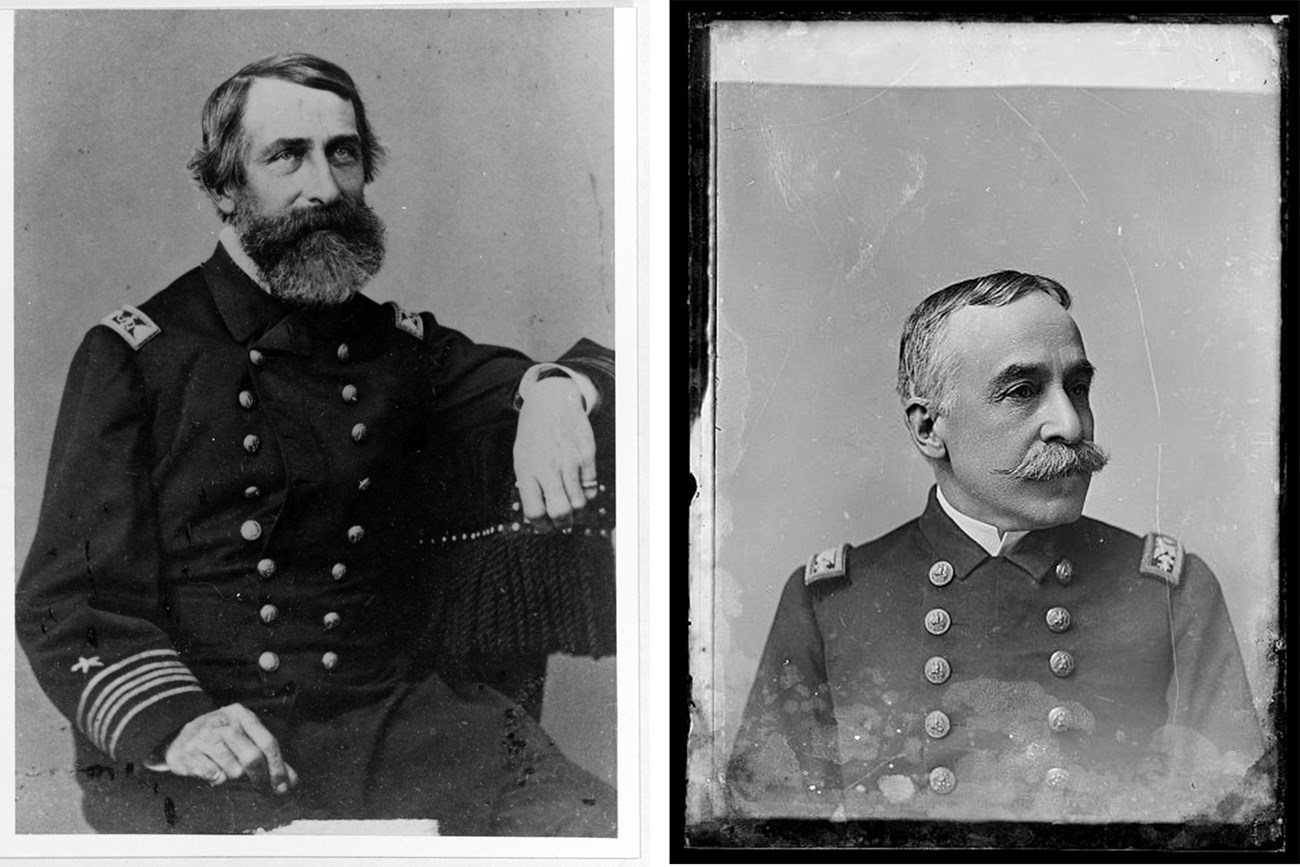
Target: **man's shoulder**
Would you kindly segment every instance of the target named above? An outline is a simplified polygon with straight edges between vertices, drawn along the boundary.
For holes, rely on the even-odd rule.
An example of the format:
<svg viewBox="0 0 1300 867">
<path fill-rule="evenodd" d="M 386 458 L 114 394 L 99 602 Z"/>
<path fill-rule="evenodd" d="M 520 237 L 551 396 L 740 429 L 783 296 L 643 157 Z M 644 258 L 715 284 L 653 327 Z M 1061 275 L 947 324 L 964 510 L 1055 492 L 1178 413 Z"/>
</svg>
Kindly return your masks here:
<svg viewBox="0 0 1300 867">
<path fill-rule="evenodd" d="M 1176 588 L 1182 583 L 1189 571 L 1193 569 L 1211 574 L 1203 562 L 1187 551 L 1179 538 L 1171 534 L 1153 530 L 1140 535 L 1096 519 L 1082 516 L 1071 528 L 1077 538 L 1073 547 L 1079 557 L 1087 557 L 1108 569 L 1131 573 L 1137 578 Z"/>
<path fill-rule="evenodd" d="M 160 337 L 186 331 L 212 317 L 211 302 L 201 267 L 196 266 L 172 281 L 169 285 L 138 304 L 125 304 L 107 312 L 98 324 L 106 327 L 117 334 L 131 350 L 140 350 Z"/>
<path fill-rule="evenodd" d="M 857 578 L 876 571 L 883 564 L 896 563 L 901 553 L 915 549 L 918 519 L 913 519 L 880 536 L 859 544 L 845 542 L 813 554 L 801 569 L 795 571 L 795 579 L 820 592 L 831 592 L 851 586 Z"/>
</svg>

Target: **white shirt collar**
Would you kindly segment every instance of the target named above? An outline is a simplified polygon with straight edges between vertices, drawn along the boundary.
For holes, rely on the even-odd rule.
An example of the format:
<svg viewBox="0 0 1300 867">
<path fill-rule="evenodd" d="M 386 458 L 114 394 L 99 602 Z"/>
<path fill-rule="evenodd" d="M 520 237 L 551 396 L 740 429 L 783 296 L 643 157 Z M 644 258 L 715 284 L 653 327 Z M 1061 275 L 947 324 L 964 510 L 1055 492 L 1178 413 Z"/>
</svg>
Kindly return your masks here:
<svg viewBox="0 0 1300 867">
<path fill-rule="evenodd" d="M 991 556 L 999 556 L 1006 553 L 1016 546 L 1030 531 L 1009 531 L 1004 534 L 999 532 L 996 527 L 963 514 L 949 503 L 940 486 L 937 490 L 937 498 L 941 507 L 960 529 Z"/>
<path fill-rule="evenodd" d="M 262 278 L 259 270 L 244 249 L 236 231 L 232 225 L 226 223 L 220 231 L 218 238 L 220 242 L 226 249 L 233 262 L 255 283 L 265 291 L 270 291 L 268 286 Z"/>
</svg>

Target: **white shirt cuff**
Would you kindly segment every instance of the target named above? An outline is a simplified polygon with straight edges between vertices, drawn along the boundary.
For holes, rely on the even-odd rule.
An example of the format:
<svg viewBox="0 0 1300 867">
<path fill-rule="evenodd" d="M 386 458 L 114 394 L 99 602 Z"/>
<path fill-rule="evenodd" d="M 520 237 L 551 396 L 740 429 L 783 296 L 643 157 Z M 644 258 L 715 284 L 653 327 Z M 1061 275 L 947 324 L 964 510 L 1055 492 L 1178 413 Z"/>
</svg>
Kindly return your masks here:
<svg viewBox="0 0 1300 867">
<path fill-rule="evenodd" d="M 531 389 L 536 385 L 539 375 L 547 370 L 556 369 L 564 371 L 578 388 L 582 398 L 585 411 L 589 415 L 596 409 L 599 402 L 599 393 L 595 386 L 586 375 L 560 364 L 549 362 L 535 364 L 528 369 L 519 383 L 515 404 L 517 410 L 527 401 Z"/>
</svg>

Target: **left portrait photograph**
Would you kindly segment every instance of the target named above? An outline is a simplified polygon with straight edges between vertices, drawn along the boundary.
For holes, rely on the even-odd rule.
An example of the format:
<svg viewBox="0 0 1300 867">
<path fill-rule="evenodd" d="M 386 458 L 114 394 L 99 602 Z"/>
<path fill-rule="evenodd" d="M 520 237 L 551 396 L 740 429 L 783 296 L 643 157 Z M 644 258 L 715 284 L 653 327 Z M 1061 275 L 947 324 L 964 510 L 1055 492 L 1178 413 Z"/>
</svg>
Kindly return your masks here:
<svg viewBox="0 0 1300 867">
<path fill-rule="evenodd" d="M 638 798 L 635 768 L 625 768 L 637 722 L 618 648 L 635 651 L 636 546 L 616 552 L 616 453 L 636 443 L 616 440 L 615 350 L 616 303 L 634 305 L 634 286 L 615 288 L 615 9 L 17 11 L 14 23 L 14 728 L 16 836 L 79 834 L 194 835 L 291 834 L 624 839 Z"/>
</svg>

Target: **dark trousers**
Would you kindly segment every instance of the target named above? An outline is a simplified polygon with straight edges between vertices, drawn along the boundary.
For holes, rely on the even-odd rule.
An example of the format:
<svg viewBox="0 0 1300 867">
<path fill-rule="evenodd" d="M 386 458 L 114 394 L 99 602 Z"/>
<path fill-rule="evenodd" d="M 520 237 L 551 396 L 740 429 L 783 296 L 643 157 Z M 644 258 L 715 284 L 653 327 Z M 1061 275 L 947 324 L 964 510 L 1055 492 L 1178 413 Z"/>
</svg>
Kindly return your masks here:
<svg viewBox="0 0 1300 867">
<path fill-rule="evenodd" d="M 433 675 L 417 683 L 398 683 L 382 700 L 331 715 L 298 713 L 284 721 L 263 719 L 280 740 L 285 757 L 299 774 L 299 785 L 292 794 L 277 797 L 240 780 L 213 787 L 202 781 L 98 762 L 78 764 L 85 815 L 96 831 L 111 833 L 237 833 L 281 826 L 295 819 L 436 819 L 444 835 L 615 836 L 616 800 L 614 789 L 567 760 L 535 721 L 518 706 L 483 684 L 450 685 Z"/>
</svg>

